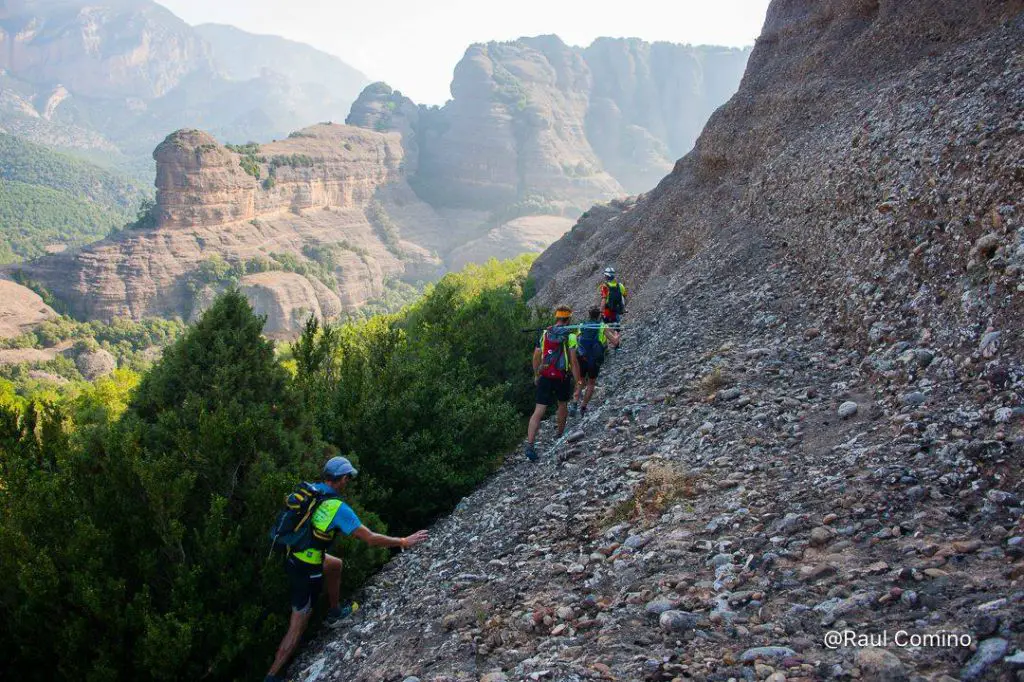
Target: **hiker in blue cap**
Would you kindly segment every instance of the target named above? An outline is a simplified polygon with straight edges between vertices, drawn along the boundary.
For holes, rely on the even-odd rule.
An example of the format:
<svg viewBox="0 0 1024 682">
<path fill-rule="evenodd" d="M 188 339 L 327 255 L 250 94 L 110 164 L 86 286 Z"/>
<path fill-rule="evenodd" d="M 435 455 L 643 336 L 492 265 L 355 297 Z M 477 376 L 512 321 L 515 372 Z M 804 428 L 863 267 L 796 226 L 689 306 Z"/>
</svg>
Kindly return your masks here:
<svg viewBox="0 0 1024 682">
<path fill-rule="evenodd" d="M 324 465 L 322 482 L 302 485 L 290 495 L 277 525 L 287 526 L 289 542 L 285 568 L 289 583 L 292 612 L 288 631 L 280 644 L 273 664 L 266 678 L 266 682 L 284 682 L 279 675 L 296 649 L 309 621 L 314 604 L 325 582 L 330 608 L 324 624 L 333 629 L 341 625 L 345 615 L 339 605 L 342 560 L 326 552 L 339 533 L 355 537 L 373 546 L 408 548 L 424 542 L 429 536 L 425 530 L 400 538 L 375 533 L 363 525 L 351 507 L 340 499 L 340 495 L 358 472 L 348 459 L 336 455 Z M 296 523 L 291 522 L 296 516 L 302 520 Z M 275 535 L 275 543 L 282 544 Z"/>
</svg>

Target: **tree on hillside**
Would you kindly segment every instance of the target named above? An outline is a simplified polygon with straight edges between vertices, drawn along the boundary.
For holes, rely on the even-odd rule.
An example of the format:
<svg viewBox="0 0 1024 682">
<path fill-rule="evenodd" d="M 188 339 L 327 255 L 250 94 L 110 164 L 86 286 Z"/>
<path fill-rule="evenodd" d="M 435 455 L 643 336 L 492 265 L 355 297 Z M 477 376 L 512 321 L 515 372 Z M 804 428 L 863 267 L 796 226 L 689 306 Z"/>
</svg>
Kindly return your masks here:
<svg viewBox="0 0 1024 682">
<path fill-rule="evenodd" d="M 65 439 L 41 438 L 37 421 L 6 408 L 0 419 L 0 439 L 5 451 L 5 478 L 14 489 L 3 489 L 0 546 L 5 550 L 3 568 L 14 577 L 0 593 L 0 616 L 15 629 L 1 653 L 28 678 L 113 679 L 240 679 L 264 664 L 286 616 L 284 578 L 277 561 L 269 561 L 266 531 L 285 493 L 299 478 L 314 478 L 324 453 L 287 374 L 274 357 L 273 346 L 260 336 L 263 323 L 236 289 L 222 296 L 142 380 L 123 415 L 102 438 L 93 437 L 78 451 Z M 56 455 L 34 443 L 61 443 Z M 60 524 L 44 522 L 56 514 Z"/>
</svg>

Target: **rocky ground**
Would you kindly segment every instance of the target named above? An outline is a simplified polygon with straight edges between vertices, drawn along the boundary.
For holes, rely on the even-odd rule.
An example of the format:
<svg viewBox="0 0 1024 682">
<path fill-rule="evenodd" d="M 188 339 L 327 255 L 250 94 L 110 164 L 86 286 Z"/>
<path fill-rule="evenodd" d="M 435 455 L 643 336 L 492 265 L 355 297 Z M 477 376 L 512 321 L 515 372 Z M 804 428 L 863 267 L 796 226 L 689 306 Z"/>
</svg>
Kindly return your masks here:
<svg viewBox="0 0 1024 682">
<path fill-rule="evenodd" d="M 365 590 L 362 609 L 347 628 L 312 641 L 290 672 L 300 680 L 660 680 L 1024 680 L 1024 490 L 1020 478 L 1024 440 L 1024 384 L 1019 376 L 985 369 L 1001 351 L 990 337 L 974 351 L 975 364 L 953 364 L 934 347 L 878 339 L 872 352 L 891 364 L 888 376 L 878 374 L 862 352 L 846 349 L 805 312 L 813 309 L 798 283 L 808 276 L 777 242 L 749 232 L 722 236 L 689 266 L 680 295 L 666 302 L 657 320 L 636 325 L 603 374 L 599 398 L 586 418 L 573 420 L 563 442 L 547 443 L 541 464 L 530 464 L 517 452 L 490 481 L 433 528 L 430 542 L 396 558 Z M 877 639 L 828 647 L 830 630 Z"/>
</svg>

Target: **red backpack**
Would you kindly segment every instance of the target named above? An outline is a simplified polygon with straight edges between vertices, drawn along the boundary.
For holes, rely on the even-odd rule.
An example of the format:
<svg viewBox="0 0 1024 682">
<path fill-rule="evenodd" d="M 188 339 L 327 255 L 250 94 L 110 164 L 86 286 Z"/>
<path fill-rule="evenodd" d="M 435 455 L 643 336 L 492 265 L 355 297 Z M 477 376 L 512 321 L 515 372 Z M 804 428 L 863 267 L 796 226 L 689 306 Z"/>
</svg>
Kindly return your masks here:
<svg viewBox="0 0 1024 682">
<path fill-rule="evenodd" d="M 563 381 L 568 375 L 568 368 L 569 362 L 567 346 L 571 332 L 570 328 L 562 326 L 550 327 L 541 334 L 541 363 L 540 376 Z"/>
</svg>

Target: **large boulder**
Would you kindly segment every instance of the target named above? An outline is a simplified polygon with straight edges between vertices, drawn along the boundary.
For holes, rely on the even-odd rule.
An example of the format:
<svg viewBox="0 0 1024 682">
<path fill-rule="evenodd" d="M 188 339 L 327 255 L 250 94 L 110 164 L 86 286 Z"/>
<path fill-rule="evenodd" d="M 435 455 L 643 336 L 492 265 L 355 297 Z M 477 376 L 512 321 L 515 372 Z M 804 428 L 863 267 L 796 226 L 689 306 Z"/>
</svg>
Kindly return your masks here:
<svg viewBox="0 0 1024 682">
<path fill-rule="evenodd" d="M 41 297 L 30 289 L 9 280 L 0 280 L 0 339 L 16 337 L 30 330 L 38 324 L 57 317 L 57 313 L 45 303 Z"/>
<path fill-rule="evenodd" d="M 323 315 L 316 289 L 309 279 L 299 274 L 275 271 L 248 275 L 242 279 L 240 289 L 247 298 L 257 314 L 267 316 L 263 334 L 272 339 L 283 339 L 294 338 L 301 330 L 311 314 L 322 320 Z"/>
<path fill-rule="evenodd" d="M 75 353 L 74 358 L 75 365 L 79 371 L 86 379 L 91 381 L 111 373 L 117 368 L 117 362 L 112 354 L 100 347 Z"/>
</svg>

